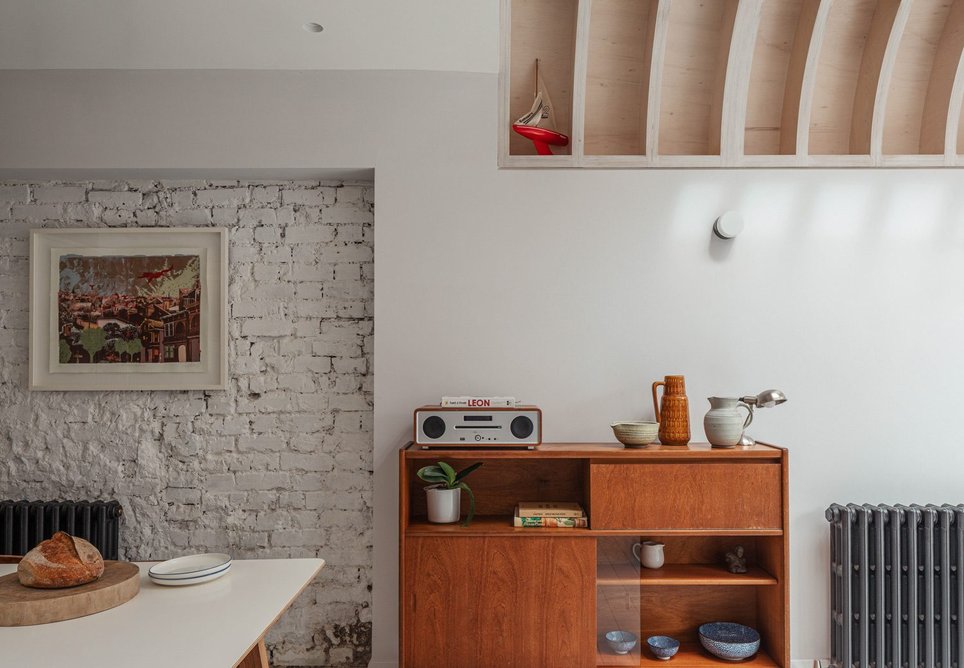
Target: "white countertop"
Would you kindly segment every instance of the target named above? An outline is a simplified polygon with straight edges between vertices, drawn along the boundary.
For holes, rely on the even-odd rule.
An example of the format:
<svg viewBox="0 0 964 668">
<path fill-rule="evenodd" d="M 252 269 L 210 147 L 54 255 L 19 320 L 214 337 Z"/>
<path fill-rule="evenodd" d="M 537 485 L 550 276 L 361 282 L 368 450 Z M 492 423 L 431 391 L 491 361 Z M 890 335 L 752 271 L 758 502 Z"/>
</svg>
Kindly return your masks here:
<svg viewBox="0 0 964 668">
<path fill-rule="evenodd" d="M 0 667 L 23 668 L 67 666 L 74 668 L 231 668 L 244 656 L 325 564 L 321 559 L 234 560 L 229 573 L 217 580 L 192 586 L 166 587 L 152 584 L 146 572 L 153 563 L 137 563 L 141 571 L 141 589 L 134 599 L 113 609 L 85 617 L 50 624 L 10 628 L 0 626 Z M 16 566 L 0 564 L 0 576 L 15 572 Z"/>
</svg>

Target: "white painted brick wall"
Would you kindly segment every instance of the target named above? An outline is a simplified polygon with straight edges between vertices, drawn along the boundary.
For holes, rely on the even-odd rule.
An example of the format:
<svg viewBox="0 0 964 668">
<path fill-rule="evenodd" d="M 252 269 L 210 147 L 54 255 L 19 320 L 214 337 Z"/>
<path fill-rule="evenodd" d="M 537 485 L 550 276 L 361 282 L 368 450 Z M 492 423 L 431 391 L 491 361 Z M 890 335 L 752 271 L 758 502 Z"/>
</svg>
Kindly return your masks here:
<svg viewBox="0 0 964 668">
<path fill-rule="evenodd" d="M 369 186 L 310 182 L 164 181 L 70 183 L 0 183 L 0 463 L 0 498 L 117 498 L 127 511 L 122 537 L 127 559 L 166 559 L 183 552 L 226 551 L 240 558 L 322 556 L 328 566 L 268 636 L 273 666 L 367 666 L 371 648 L 372 488 L 372 257 L 373 189 Z M 28 230 L 38 227 L 158 227 L 222 225 L 230 229 L 229 325 L 231 382 L 228 392 L 27 392 Z"/>
</svg>

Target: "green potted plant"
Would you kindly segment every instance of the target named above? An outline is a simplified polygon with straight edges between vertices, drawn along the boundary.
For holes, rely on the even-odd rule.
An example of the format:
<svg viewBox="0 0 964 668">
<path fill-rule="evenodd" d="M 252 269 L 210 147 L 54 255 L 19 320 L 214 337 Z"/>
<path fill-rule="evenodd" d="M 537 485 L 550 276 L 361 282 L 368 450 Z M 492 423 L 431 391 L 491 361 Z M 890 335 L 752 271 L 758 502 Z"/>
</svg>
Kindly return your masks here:
<svg viewBox="0 0 964 668">
<path fill-rule="evenodd" d="M 428 521 L 435 523 L 452 523 L 457 522 L 460 516 L 460 496 L 462 489 L 468 494 L 470 503 L 469 512 L 462 526 L 468 526 L 474 517 L 475 511 L 475 501 L 473 493 L 469 486 L 464 482 L 464 478 L 481 466 L 483 462 L 476 462 L 457 473 L 448 463 L 440 461 L 435 465 L 426 466 L 417 471 L 418 477 L 431 484 L 425 488 L 427 500 Z"/>
</svg>

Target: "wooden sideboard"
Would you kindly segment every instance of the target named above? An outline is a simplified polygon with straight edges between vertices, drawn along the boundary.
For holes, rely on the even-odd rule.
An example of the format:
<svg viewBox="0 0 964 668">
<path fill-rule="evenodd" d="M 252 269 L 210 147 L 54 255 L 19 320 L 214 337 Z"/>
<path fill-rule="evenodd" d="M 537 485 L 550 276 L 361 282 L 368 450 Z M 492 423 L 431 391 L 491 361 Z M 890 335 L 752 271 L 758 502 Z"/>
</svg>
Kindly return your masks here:
<svg viewBox="0 0 964 668">
<path fill-rule="evenodd" d="M 761 652 L 745 663 L 760 668 L 789 667 L 788 451 L 767 445 L 721 450 L 702 444 L 625 449 L 618 444 L 545 444 L 533 450 L 421 450 L 409 444 L 400 450 L 400 654 L 402 667 L 532 667 L 652 666 L 658 663 L 644 643 L 650 635 L 671 635 L 684 644 L 672 662 L 679 668 L 729 664 L 707 654 L 698 643 L 697 626 L 708 621 L 736 621 L 759 629 L 763 640 Z M 422 483 L 415 471 L 442 459 L 458 470 L 478 460 L 485 463 L 466 480 L 475 492 L 478 512 L 472 526 L 428 524 Z M 513 510 L 518 501 L 574 501 L 583 505 L 589 516 L 589 528 L 561 529 L 513 528 Z M 665 544 L 666 564 L 658 570 L 640 569 L 630 553 L 633 542 L 655 539 Z M 632 631 L 641 639 L 630 655 L 616 655 L 603 637 L 610 630 Z M 730 574 L 723 565 L 724 554 L 738 544 L 745 548 L 749 566 L 747 574 Z"/>
</svg>

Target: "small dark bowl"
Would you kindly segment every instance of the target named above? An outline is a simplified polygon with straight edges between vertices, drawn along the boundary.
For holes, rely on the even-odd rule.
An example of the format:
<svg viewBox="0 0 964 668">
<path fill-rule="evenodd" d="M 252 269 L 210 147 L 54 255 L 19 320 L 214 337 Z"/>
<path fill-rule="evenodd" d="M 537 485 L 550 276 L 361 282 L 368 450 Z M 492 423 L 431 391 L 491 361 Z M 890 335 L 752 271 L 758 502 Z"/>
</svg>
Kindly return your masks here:
<svg viewBox="0 0 964 668">
<path fill-rule="evenodd" d="M 673 638 L 666 636 L 652 636 L 647 639 L 647 643 L 651 651 L 655 657 L 661 660 L 668 660 L 674 656 L 678 651 L 680 647 L 680 642 Z"/>
<path fill-rule="evenodd" d="M 700 625 L 699 630 L 700 642 L 705 649 L 712 654 L 724 660 L 737 661 L 751 657 L 759 650 L 761 641 L 760 635 L 756 630 L 744 625 L 728 622 L 716 622 Z"/>
</svg>

